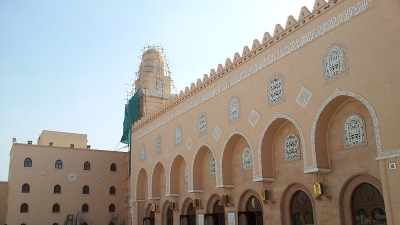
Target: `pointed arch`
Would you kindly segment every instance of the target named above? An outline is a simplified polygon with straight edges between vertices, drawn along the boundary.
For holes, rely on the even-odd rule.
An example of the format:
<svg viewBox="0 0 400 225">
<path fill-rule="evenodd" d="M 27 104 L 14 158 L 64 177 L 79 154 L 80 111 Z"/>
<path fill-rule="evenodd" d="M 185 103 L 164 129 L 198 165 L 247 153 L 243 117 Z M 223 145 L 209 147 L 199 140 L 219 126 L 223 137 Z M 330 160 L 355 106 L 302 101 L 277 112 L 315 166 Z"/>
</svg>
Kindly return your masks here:
<svg viewBox="0 0 400 225">
<path fill-rule="evenodd" d="M 203 176 L 203 166 L 206 165 L 204 162 L 206 155 L 210 152 L 216 160 L 216 156 L 214 151 L 210 145 L 204 142 L 197 148 L 197 149 L 192 160 L 192 170 L 191 170 L 193 175 L 191 178 L 192 185 L 193 189 L 194 192 L 199 191 L 203 191 L 203 181 L 204 177 Z M 217 173 L 218 171 L 217 167 L 216 165 Z"/>
<path fill-rule="evenodd" d="M 206 213 L 210 214 L 213 213 L 215 203 L 218 201 L 222 201 L 221 195 L 220 197 L 219 195 L 215 193 L 213 194 L 212 194 L 209 198 L 207 202 L 206 209 Z"/>
<path fill-rule="evenodd" d="M 368 174 L 362 173 L 357 173 L 346 180 L 341 189 L 339 195 L 339 199 L 340 219 L 342 224 L 351 224 L 352 222 L 351 208 L 352 196 L 354 191 L 360 184 L 364 183 L 368 183 L 374 186 L 380 193 L 383 197 L 383 191 L 381 182 L 374 177 Z"/>
<path fill-rule="evenodd" d="M 192 204 L 192 198 L 189 197 L 187 198 L 183 201 L 182 206 L 180 210 L 181 210 L 180 214 L 183 215 L 187 215 L 187 212 L 190 204 Z"/>
<path fill-rule="evenodd" d="M 55 203 L 52 208 L 52 213 L 60 213 L 60 205 L 57 203 Z"/>
<path fill-rule="evenodd" d="M 55 185 L 53 189 L 53 193 L 57 194 L 61 194 L 61 190 L 62 190 L 60 185 L 56 184 L 58 185 Z"/>
<path fill-rule="evenodd" d="M 288 185 L 285 189 L 282 194 L 280 209 L 281 219 L 283 225 L 287 225 L 291 224 L 291 219 L 290 221 L 291 215 L 291 202 L 295 194 L 300 191 L 304 192 L 308 197 L 310 199 L 313 211 L 312 214 L 316 216 L 315 208 L 315 204 L 314 199 L 312 194 L 307 187 L 300 183 L 295 182 Z"/>
<path fill-rule="evenodd" d="M 115 195 L 116 193 L 116 188 L 113 186 L 112 185 L 109 189 L 109 195 Z"/>
<path fill-rule="evenodd" d="M 148 203 L 145 209 L 145 216 L 143 217 L 154 217 L 154 213 L 151 209 L 151 208 L 153 204 L 154 203 Z"/>
<path fill-rule="evenodd" d="M 115 212 L 116 211 L 115 206 L 114 204 L 110 204 L 109 207 L 109 212 Z"/>
<path fill-rule="evenodd" d="M 254 178 L 255 174 L 254 157 L 254 153 L 252 145 L 250 140 L 243 132 L 237 131 L 235 128 L 232 133 L 228 137 L 223 146 L 224 146 L 221 153 L 220 164 L 219 168 L 220 174 L 219 179 L 218 177 L 217 187 L 234 187 L 234 175 L 232 165 L 234 151 L 230 151 L 237 145 L 239 141 L 244 140 L 246 141 L 248 146 L 252 153 L 252 160 L 253 164 L 252 173 Z"/>
<path fill-rule="evenodd" d="M 86 161 L 84 164 L 84 170 L 90 170 L 90 162 Z"/>
<path fill-rule="evenodd" d="M 288 122 L 292 123 L 295 126 L 300 137 L 301 146 L 302 158 L 304 162 L 304 169 L 306 166 L 306 157 L 305 140 L 303 132 L 300 126 L 296 120 L 288 115 L 282 114 L 277 112 L 273 118 L 268 122 L 263 131 L 260 140 L 258 148 L 259 165 L 259 169 L 257 177 L 254 181 L 274 181 L 275 179 L 274 175 L 273 154 L 273 147 L 274 139 L 276 134 L 283 125 Z"/>
<path fill-rule="evenodd" d="M 30 185 L 28 183 L 24 183 L 22 186 L 21 193 L 30 193 Z"/>
<path fill-rule="evenodd" d="M 330 172 L 328 157 L 327 145 L 326 138 L 327 132 L 327 128 L 329 125 L 330 119 L 339 107 L 346 101 L 352 98 L 356 99 L 364 105 L 368 110 L 372 118 L 373 123 L 376 142 L 377 154 L 377 158 L 386 156 L 384 155 L 396 154 L 400 154 L 400 150 L 386 151 L 382 154 L 378 120 L 375 112 L 372 106 L 365 98 L 358 94 L 353 92 L 347 91 L 342 91 L 337 88 L 334 94 L 329 97 L 322 105 L 317 112 L 312 125 L 311 136 L 312 158 L 312 164 L 306 166 L 305 173 L 326 172 Z"/>
<path fill-rule="evenodd" d="M 21 203 L 20 209 L 20 213 L 28 213 L 29 211 L 29 207 L 27 203 L 23 203 L 22 205 Z"/>
<path fill-rule="evenodd" d="M 32 167 L 32 159 L 28 157 L 28 159 L 27 157 L 24 161 L 24 167 Z"/>
<path fill-rule="evenodd" d="M 168 225 L 168 211 L 170 208 L 170 203 L 172 203 L 168 200 L 166 200 L 163 204 L 161 208 L 161 221 L 162 219 L 161 224 L 164 225 Z"/>
<path fill-rule="evenodd" d="M 182 163 L 185 163 L 186 166 L 188 166 L 187 160 L 183 154 L 179 152 L 178 151 L 171 163 L 169 174 L 169 185 L 166 186 L 170 188 L 168 189 L 167 187 L 167 195 L 172 196 L 179 196 L 179 189 L 180 177 L 176 175 L 179 174 L 179 170 Z M 189 180 L 191 176 L 189 171 Z M 188 186 L 189 184 L 191 182 L 188 182 Z"/>
<path fill-rule="evenodd" d="M 262 202 L 260 197 L 256 191 L 254 190 L 249 188 L 243 192 L 239 198 L 238 205 L 238 212 L 243 212 L 247 210 L 246 205 L 247 207 L 247 203 L 253 195 L 255 197 L 260 201 L 258 202 Z M 262 204 L 261 205 L 262 207 Z"/>
<path fill-rule="evenodd" d="M 165 189 L 164 185 L 165 179 L 164 181 L 166 174 L 165 167 L 164 163 L 160 160 L 158 160 L 157 164 L 156 162 L 153 168 L 153 172 L 151 176 L 151 181 L 150 185 L 151 195 L 150 197 L 154 199 L 160 199 L 161 197 L 161 193 L 162 189 L 166 190 Z M 162 183 L 160 182 L 163 181 Z"/>
<path fill-rule="evenodd" d="M 137 175 L 135 187 L 136 191 L 135 201 L 141 200 L 145 200 L 146 198 L 148 183 L 148 174 L 145 168 L 143 166 L 139 171 Z"/>
</svg>

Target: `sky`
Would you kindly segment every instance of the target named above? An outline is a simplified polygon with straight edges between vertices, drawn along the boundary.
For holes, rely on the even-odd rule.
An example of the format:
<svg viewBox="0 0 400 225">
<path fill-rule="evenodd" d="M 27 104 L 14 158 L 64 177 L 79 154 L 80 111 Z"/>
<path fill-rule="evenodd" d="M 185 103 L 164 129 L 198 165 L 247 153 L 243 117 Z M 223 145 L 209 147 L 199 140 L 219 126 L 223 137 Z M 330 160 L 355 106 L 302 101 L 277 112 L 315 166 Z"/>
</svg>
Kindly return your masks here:
<svg viewBox="0 0 400 225">
<path fill-rule="evenodd" d="M 302 6 L 306 6 L 312 12 L 315 0 L 250 0 L 246 1 L 208 0 L 197 1 L 183 0 L 155 1 L 121 0 L 117 1 L 105 0 L 75 0 L 65 1 L 43 0 L 0 0 L 0 181 L 8 181 L 9 154 L 12 144 L 12 137 L 16 138 L 18 143 L 26 143 L 31 139 L 35 145 L 42 130 L 48 130 L 87 134 L 89 144 L 95 149 L 123 151 L 123 145 L 119 143 L 122 133 L 122 127 L 127 91 L 131 91 L 140 62 L 143 48 L 150 45 L 162 45 L 169 63 L 174 86 L 173 93 L 177 93 L 218 66 L 225 63 L 226 58 L 232 58 L 235 52 L 242 53 L 244 45 L 250 48 L 255 38 L 261 41 L 265 32 L 273 33 L 276 24 L 281 24 L 284 28 L 289 14 L 297 20 Z"/>
</svg>

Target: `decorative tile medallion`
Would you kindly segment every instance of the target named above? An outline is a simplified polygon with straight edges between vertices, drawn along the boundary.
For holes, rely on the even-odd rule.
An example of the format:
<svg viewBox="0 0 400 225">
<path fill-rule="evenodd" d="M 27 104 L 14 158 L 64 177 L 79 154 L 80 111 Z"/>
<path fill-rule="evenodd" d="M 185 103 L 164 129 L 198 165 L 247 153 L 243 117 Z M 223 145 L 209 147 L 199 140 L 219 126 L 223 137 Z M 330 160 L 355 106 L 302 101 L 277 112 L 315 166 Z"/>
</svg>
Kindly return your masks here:
<svg viewBox="0 0 400 225">
<path fill-rule="evenodd" d="M 248 121 L 254 128 L 257 125 L 258 121 L 260 118 L 260 114 L 256 111 L 253 109 L 248 119 Z"/>
<path fill-rule="evenodd" d="M 297 97 L 296 100 L 297 103 L 304 108 L 306 108 L 311 99 L 313 95 L 313 93 L 307 89 L 303 87 L 302 88 Z"/>
<path fill-rule="evenodd" d="M 187 149 L 190 151 L 193 145 L 193 140 L 189 137 L 186 144 Z"/>
<path fill-rule="evenodd" d="M 43 171 L 39 176 L 41 179 L 45 179 L 47 176 Z"/>
<path fill-rule="evenodd" d="M 216 126 L 213 133 L 214 138 L 218 141 L 222 133 L 222 129 L 217 125 Z"/>
<path fill-rule="evenodd" d="M 169 158 L 170 154 L 170 149 L 168 146 L 165 151 L 165 155 L 167 159 Z"/>
<path fill-rule="evenodd" d="M 102 181 L 104 179 L 102 175 L 99 175 L 97 178 L 98 181 Z"/>
<path fill-rule="evenodd" d="M 151 164 L 153 156 L 152 158 L 152 155 L 150 155 L 148 159 L 149 166 Z"/>
<path fill-rule="evenodd" d="M 68 180 L 72 182 L 76 181 L 78 177 L 76 173 L 72 172 L 68 175 Z"/>
</svg>

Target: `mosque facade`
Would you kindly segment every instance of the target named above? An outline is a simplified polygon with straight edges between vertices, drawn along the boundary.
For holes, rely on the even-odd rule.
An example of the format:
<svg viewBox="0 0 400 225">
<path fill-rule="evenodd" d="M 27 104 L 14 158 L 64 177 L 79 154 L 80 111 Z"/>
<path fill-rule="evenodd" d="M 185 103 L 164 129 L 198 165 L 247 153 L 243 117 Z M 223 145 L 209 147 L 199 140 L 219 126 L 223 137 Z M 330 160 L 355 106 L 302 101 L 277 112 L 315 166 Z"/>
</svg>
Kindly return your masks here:
<svg viewBox="0 0 400 225">
<path fill-rule="evenodd" d="M 400 94 L 398 72 L 400 68 L 400 2 L 396 0 L 333 0 L 329 1 L 317 0 L 312 11 L 303 6 L 297 20 L 290 15 L 285 26 L 277 25 L 272 35 L 266 32 L 261 42 L 255 39 L 251 47 L 244 47 L 242 54 L 238 53 L 175 96 L 169 91 L 170 79 L 166 73 L 163 52 L 156 48 L 150 48 L 144 53 L 136 82 L 147 85 L 138 97 L 142 116 L 132 127 L 131 145 L 130 208 L 131 224 L 195 225 L 325 224 L 400 224 L 400 184 L 399 180 L 400 132 L 400 101 L 396 100 Z M 149 101 L 153 107 L 146 106 Z"/>
</svg>

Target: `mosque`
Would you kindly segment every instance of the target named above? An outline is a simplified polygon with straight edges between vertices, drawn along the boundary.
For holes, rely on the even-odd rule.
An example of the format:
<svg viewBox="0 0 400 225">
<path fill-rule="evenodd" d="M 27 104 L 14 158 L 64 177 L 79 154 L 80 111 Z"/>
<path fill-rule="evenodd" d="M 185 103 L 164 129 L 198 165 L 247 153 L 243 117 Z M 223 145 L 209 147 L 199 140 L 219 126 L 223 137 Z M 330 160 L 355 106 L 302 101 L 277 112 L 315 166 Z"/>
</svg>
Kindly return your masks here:
<svg viewBox="0 0 400 225">
<path fill-rule="evenodd" d="M 139 118 L 132 127 L 131 136 L 130 212 L 133 224 L 232 225 L 299 224 L 400 224 L 400 174 L 396 164 L 400 162 L 400 118 L 398 114 L 400 102 L 395 99 L 400 95 L 398 72 L 400 68 L 400 24 L 400 2 L 396 0 L 379 1 L 375 0 L 317 0 L 312 11 L 303 6 L 297 20 L 290 15 L 285 26 L 277 25 L 272 35 L 267 32 L 261 41 L 255 40 L 250 47 L 245 46 L 241 54 L 237 53 L 175 96 L 170 95 L 170 79 L 162 50 L 150 47 L 143 55 L 136 86 Z"/>
<path fill-rule="evenodd" d="M 312 11 L 303 6 L 297 19 L 290 15 L 285 26 L 277 25 L 272 34 L 266 32 L 261 41 L 255 39 L 251 47 L 245 46 L 241 54 L 237 52 L 178 94 L 172 94 L 169 67 L 162 48 L 151 46 L 144 50 L 135 83 L 135 93 L 125 107 L 124 135 L 120 141 L 129 145 L 129 153 L 101 151 L 78 162 L 70 151 L 92 154 L 85 146 L 82 136 L 80 150 L 68 146 L 72 140 L 62 144 L 59 148 L 70 167 L 59 171 L 56 158 L 51 151 L 40 153 L 48 156 L 45 163 L 57 168 L 37 167 L 39 158 L 29 153 L 31 148 L 49 149 L 54 147 L 14 143 L 10 163 L 10 173 L 6 224 L 44 224 L 28 218 L 55 218 L 50 205 L 61 204 L 58 222 L 48 219 L 45 224 L 62 224 L 70 213 L 76 218 L 63 224 L 76 224 L 71 221 L 89 224 L 150 225 L 261 225 L 268 224 L 297 225 L 317 225 L 338 224 L 371 225 L 400 224 L 400 170 L 396 168 L 400 160 L 400 101 L 396 100 L 400 93 L 398 72 L 400 68 L 400 2 L 396 0 L 316 0 Z M 54 195 L 57 184 L 74 187 L 63 195 Z M 30 164 L 32 168 L 23 168 L 24 159 L 36 157 Z M 33 183 L 29 193 L 24 193 L 23 184 Z M 93 171 L 85 171 L 86 161 L 93 165 Z M 54 185 L 54 192 L 46 196 L 43 187 L 51 190 Z M 85 194 L 84 185 L 90 187 L 90 194 Z M 36 177 L 29 175 L 34 169 Z M 73 204 L 65 199 L 75 199 Z M 112 163 L 118 169 L 113 172 Z"/>
</svg>

